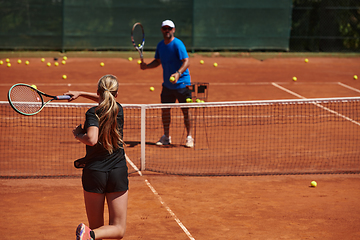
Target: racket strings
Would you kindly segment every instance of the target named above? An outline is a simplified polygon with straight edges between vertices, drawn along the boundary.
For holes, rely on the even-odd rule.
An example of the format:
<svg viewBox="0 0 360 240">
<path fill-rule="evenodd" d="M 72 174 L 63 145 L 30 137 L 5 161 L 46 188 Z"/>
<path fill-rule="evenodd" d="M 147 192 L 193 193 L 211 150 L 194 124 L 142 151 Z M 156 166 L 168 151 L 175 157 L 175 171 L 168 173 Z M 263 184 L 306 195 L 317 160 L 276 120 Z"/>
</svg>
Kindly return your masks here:
<svg viewBox="0 0 360 240">
<path fill-rule="evenodd" d="M 140 50 L 143 46 L 144 42 L 144 38 L 143 29 L 140 25 L 136 25 L 133 30 L 133 41 L 135 45 L 135 47 L 139 48 Z"/>
<path fill-rule="evenodd" d="M 40 110 L 43 105 L 43 100 L 41 96 L 38 92 L 31 88 L 26 86 L 22 86 L 20 85 L 13 88 L 12 89 L 10 93 L 10 97 L 12 105 L 19 111 L 28 114 L 34 113 Z"/>
</svg>

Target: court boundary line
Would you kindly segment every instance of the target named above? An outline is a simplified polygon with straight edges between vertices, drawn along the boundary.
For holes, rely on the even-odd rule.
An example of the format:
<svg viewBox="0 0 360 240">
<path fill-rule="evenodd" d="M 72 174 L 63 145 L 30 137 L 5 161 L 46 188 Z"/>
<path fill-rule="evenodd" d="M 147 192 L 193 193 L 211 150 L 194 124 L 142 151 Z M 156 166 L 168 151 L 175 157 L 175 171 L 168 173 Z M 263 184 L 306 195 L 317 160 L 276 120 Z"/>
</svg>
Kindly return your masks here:
<svg viewBox="0 0 360 240">
<path fill-rule="evenodd" d="M 360 126 L 360 123 L 352 119 L 337 112 L 333 110 L 323 106 L 322 105 L 317 103 L 313 103 L 314 105 L 327 111 L 345 119 L 359 126 Z M 272 85 L 278 88 L 291 94 L 295 96 L 303 99 L 307 99 L 307 98 L 281 86 L 275 83 L 272 83 Z"/>
<path fill-rule="evenodd" d="M 196 240 L 195 239 L 187 229 L 183 223 L 181 221 L 171 209 L 163 200 L 156 190 L 146 178 L 144 180 L 146 185 L 149 187 L 152 192 L 158 199 L 161 204 L 168 212 L 173 218 L 180 227 L 188 237 L 189 239 L 194 240 Z M 139 175 L 139 176 L 143 177 L 143 176 L 142 172 L 138 169 L 136 165 L 131 161 L 129 157 L 125 154 L 126 160 L 134 169 Z"/>
<path fill-rule="evenodd" d="M 340 82 L 338 82 L 338 86 L 339 84 L 341 86 L 349 89 L 360 93 L 360 90 L 352 87 Z"/>
</svg>

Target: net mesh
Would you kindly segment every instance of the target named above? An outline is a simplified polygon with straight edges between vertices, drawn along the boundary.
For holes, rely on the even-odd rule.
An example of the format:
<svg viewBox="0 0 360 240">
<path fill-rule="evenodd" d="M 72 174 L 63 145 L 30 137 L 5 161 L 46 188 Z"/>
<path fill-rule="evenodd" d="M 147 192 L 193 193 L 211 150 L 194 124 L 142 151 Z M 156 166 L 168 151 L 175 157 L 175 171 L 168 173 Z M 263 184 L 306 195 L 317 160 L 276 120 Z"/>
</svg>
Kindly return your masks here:
<svg viewBox="0 0 360 240">
<path fill-rule="evenodd" d="M 125 118 L 124 132 L 125 150 L 128 157 L 138 167 L 144 170 L 170 174 L 202 176 L 324 173 L 360 173 L 360 98 L 342 98 L 340 99 L 325 99 L 278 101 L 216 103 L 199 103 L 160 105 L 123 105 Z M 13 111 L 8 103 L 2 102 L 0 106 L 2 112 L 0 146 L 1 153 L 0 174 L 1 178 L 38 177 L 57 177 L 80 176 L 82 171 L 73 168 L 73 161 L 84 156 L 86 147 L 72 137 L 72 130 L 76 125 L 83 123 L 86 110 L 94 105 L 61 103 L 50 104 L 40 113 L 32 117 L 22 116 Z M 155 144 L 163 134 L 163 130 L 161 114 L 162 108 L 171 108 L 171 117 L 170 134 L 172 138 L 172 145 L 159 146 Z M 194 148 L 185 148 L 186 131 L 181 107 L 190 107 L 192 136 L 195 140 Z M 142 110 L 146 137 L 141 142 Z M 144 150 L 145 159 L 141 159 L 142 145 Z"/>
</svg>

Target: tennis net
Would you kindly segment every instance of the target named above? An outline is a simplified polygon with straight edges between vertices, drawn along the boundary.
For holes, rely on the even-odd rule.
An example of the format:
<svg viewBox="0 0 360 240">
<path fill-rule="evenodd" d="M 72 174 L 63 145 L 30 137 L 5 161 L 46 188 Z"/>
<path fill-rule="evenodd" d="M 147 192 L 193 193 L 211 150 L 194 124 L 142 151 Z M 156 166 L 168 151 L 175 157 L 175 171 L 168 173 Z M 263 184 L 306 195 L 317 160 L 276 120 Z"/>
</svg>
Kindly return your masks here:
<svg viewBox="0 0 360 240">
<path fill-rule="evenodd" d="M 134 105 L 124 104 L 124 140 L 126 144 L 125 152 L 130 160 L 138 169 L 168 174 L 204 176 L 285 174 L 334 173 L 360 173 L 360 97 L 354 98 L 341 98 L 293 100 L 257 101 L 210 103 L 166 104 Z M 1 115 L 0 160 L 0 178 L 53 177 L 76 177 L 81 175 L 81 170 L 73 168 L 73 161 L 85 155 L 85 147 L 72 137 L 72 129 L 77 125 L 83 123 L 86 110 L 94 104 L 49 103 L 41 113 L 30 117 L 20 115 L 13 111 L 7 102 L 0 102 Z M 155 144 L 163 134 L 161 113 L 164 108 L 171 108 L 171 117 L 170 134 L 172 138 L 172 144 L 159 147 Z M 187 107 L 191 114 L 191 130 L 196 145 L 192 148 L 185 148 L 186 130 L 182 110 Z"/>
</svg>

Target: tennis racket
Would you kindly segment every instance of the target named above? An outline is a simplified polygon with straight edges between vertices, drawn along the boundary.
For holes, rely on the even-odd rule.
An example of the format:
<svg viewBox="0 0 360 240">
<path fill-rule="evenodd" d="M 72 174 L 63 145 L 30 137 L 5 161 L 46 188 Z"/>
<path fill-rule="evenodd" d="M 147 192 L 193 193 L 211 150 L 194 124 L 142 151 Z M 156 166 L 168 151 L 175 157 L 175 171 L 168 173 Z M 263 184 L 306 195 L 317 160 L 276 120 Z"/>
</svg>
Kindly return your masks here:
<svg viewBox="0 0 360 240">
<path fill-rule="evenodd" d="M 20 83 L 12 86 L 8 93 L 8 100 L 12 108 L 17 112 L 24 115 L 29 116 L 34 115 L 40 112 L 44 108 L 46 104 L 54 100 L 67 100 L 71 98 L 69 95 L 52 96 L 44 93 L 29 85 Z M 51 98 L 51 99 L 44 103 L 44 96 Z"/>
<path fill-rule="evenodd" d="M 134 24 L 131 33 L 131 39 L 134 46 L 137 51 L 139 52 L 140 56 L 141 62 L 143 62 L 143 50 L 145 42 L 145 36 L 143 26 L 139 22 Z"/>
</svg>

